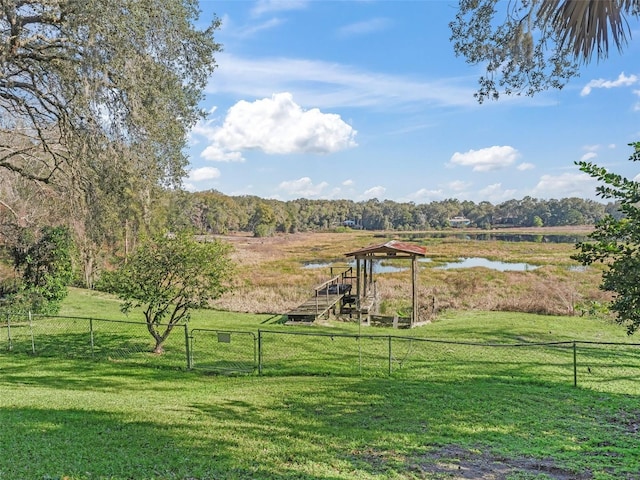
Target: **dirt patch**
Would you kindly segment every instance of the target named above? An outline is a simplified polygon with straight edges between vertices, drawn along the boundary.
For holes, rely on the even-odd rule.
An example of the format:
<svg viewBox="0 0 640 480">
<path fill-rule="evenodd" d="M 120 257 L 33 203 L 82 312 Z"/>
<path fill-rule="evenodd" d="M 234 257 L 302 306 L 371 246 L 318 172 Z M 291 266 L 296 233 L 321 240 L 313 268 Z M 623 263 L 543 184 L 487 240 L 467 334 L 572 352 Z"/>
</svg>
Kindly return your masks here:
<svg viewBox="0 0 640 480">
<path fill-rule="evenodd" d="M 410 478 L 461 480 L 507 480 L 511 479 L 588 480 L 593 478 L 591 471 L 577 472 L 557 466 L 553 460 L 522 457 L 518 458 L 505 458 L 486 452 L 478 450 L 470 450 L 454 445 L 449 445 L 419 456 L 399 459 L 397 454 L 391 455 L 387 452 L 378 452 L 371 450 L 364 452 L 358 452 L 359 459 L 366 462 L 379 471 L 386 463 L 398 465 L 399 460 L 406 465 L 406 469 L 410 474 Z"/>
<path fill-rule="evenodd" d="M 559 480 L 587 480 L 592 478 L 591 472 L 575 472 L 559 467 L 551 460 L 546 460 L 527 458 L 504 458 L 485 452 L 467 450 L 457 446 L 447 446 L 425 456 L 417 463 L 416 468 L 425 474 L 442 476 L 442 478 L 463 479 L 505 480 L 511 478 L 545 478 Z"/>
</svg>

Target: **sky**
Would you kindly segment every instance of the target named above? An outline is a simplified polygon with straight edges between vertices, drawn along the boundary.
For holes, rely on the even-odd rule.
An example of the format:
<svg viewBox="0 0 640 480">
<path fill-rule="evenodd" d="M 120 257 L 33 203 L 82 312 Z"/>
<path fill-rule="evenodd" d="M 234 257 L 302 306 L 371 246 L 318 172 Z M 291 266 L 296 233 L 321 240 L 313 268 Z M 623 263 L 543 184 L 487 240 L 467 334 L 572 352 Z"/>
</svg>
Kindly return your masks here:
<svg viewBox="0 0 640 480">
<path fill-rule="evenodd" d="M 628 143 L 640 141 L 640 42 L 640 26 L 630 23 L 633 39 L 621 54 L 614 49 L 606 60 L 582 65 L 580 75 L 561 90 L 549 90 L 532 97 L 507 97 L 479 104 L 474 97 L 483 68 L 454 55 L 449 24 L 456 16 L 456 0 L 234 0 L 228 1 L 200 0 L 201 20 L 208 23 L 215 14 L 223 23 L 214 36 L 224 49 L 216 55 L 217 67 L 209 79 L 201 106 L 208 115 L 189 132 L 189 175 L 183 184 L 190 192 L 214 189 L 228 195 L 251 195 L 282 200 L 309 199 L 389 200 L 422 204 L 453 198 L 495 204 L 528 196 L 541 199 L 576 197 L 606 202 L 595 195 L 596 181 L 579 171 L 574 162 L 586 159 L 628 178 L 637 178 L 640 165 L 629 160 L 632 150 Z"/>
</svg>

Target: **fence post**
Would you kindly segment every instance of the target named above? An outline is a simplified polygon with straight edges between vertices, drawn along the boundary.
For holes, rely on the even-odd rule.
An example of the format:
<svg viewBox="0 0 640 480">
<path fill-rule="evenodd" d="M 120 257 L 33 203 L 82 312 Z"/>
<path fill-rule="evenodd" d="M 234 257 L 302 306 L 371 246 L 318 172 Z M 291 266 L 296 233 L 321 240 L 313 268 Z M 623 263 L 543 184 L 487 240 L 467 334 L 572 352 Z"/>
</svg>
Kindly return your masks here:
<svg viewBox="0 0 640 480">
<path fill-rule="evenodd" d="M 32 352 L 35 356 L 36 351 L 35 350 L 35 343 L 34 338 L 33 331 L 32 314 L 30 310 L 28 313 L 29 325 L 31 334 Z"/>
<path fill-rule="evenodd" d="M 188 330 L 188 325 L 186 322 L 184 326 L 185 340 L 185 351 L 186 355 L 187 369 L 190 370 L 192 369 L 192 361 L 190 345 L 190 340 Z"/>
<path fill-rule="evenodd" d="M 392 373 L 392 337 L 391 334 L 388 338 L 388 356 L 389 354 L 388 363 L 388 374 L 391 375 Z"/>
<path fill-rule="evenodd" d="M 259 328 L 258 331 L 258 374 L 261 375 L 262 373 L 262 332 Z"/>
<path fill-rule="evenodd" d="M 574 380 L 574 387 L 577 387 L 577 352 L 576 343 L 574 340 L 573 345 L 573 360 Z"/>
<path fill-rule="evenodd" d="M 91 355 L 93 358 L 94 354 L 94 336 L 93 323 L 93 319 L 89 317 L 90 337 Z"/>
<path fill-rule="evenodd" d="M 6 314 L 7 324 L 8 344 L 8 350 L 11 351 L 12 351 L 12 344 L 11 331 L 10 318 L 10 314 L 8 313 Z"/>
</svg>

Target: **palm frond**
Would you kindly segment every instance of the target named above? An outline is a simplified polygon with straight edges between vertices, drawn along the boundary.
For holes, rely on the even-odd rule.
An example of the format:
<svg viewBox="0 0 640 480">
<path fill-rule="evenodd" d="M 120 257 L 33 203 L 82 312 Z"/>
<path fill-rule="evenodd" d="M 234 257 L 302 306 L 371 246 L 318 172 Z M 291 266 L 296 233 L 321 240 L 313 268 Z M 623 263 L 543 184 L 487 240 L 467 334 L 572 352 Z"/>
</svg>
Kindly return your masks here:
<svg viewBox="0 0 640 480">
<path fill-rule="evenodd" d="M 637 15 L 638 0 L 542 0 L 538 15 L 552 27 L 558 35 L 560 48 L 568 48 L 576 58 L 580 58 L 586 63 L 590 61 L 594 53 L 600 58 L 606 58 L 609 52 L 610 42 L 614 43 L 617 49 L 621 50 L 631 36 L 631 32 L 624 14 Z"/>
</svg>

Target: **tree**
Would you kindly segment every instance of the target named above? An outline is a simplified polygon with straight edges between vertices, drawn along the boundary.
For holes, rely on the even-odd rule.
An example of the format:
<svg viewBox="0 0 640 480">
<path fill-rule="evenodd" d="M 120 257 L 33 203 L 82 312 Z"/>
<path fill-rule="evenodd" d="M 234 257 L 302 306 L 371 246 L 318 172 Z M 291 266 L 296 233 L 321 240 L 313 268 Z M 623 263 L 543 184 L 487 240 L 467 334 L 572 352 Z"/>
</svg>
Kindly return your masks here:
<svg viewBox="0 0 640 480">
<path fill-rule="evenodd" d="M 204 115 L 199 105 L 204 87 L 216 65 L 214 55 L 221 49 L 212 36 L 220 23 L 216 17 L 204 28 L 195 27 L 199 17 L 198 2 L 193 0 L 0 0 L 0 170 L 17 174 L 38 184 L 50 184 L 65 196 L 71 224 L 82 253 L 86 283 L 92 284 L 98 251 L 124 237 L 135 237 L 138 226 L 143 232 L 149 225 L 149 212 L 161 186 L 179 186 L 188 162 L 184 149 L 188 130 Z"/>
<path fill-rule="evenodd" d="M 572 78 L 578 75 L 580 63 L 589 63 L 595 55 L 598 60 L 607 58 L 611 41 L 620 52 L 632 36 L 626 16 L 637 19 L 640 12 L 640 2 L 636 0 L 517 0 L 506 2 L 495 0 L 460 0 L 458 13 L 450 25 L 455 54 L 465 57 L 469 64 L 486 64 L 486 74 L 479 79 L 480 88 L 475 95 L 480 103 L 488 98 L 497 99 L 501 91 L 506 94 L 524 94 L 531 95 L 550 88 L 561 88 Z"/>
<path fill-rule="evenodd" d="M 125 314 L 137 307 L 142 307 L 148 330 L 155 340 L 154 353 L 163 353 L 163 344 L 177 323 L 189 320 L 191 309 L 208 307 L 210 301 L 218 297 L 225 291 L 232 272 L 232 263 L 230 257 L 231 248 L 229 244 L 217 241 L 198 241 L 187 230 L 174 235 L 167 234 L 157 235 L 148 241 L 140 244 L 138 248 L 109 279 L 111 290 L 115 292 L 123 302 L 122 310 Z"/>
<path fill-rule="evenodd" d="M 11 302 L 15 305 L 22 304 L 24 308 L 34 313 L 53 314 L 58 313 L 62 300 L 67 296 L 67 287 L 73 277 L 73 267 L 72 260 L 73 243 L 69 230 L 65 227 L 44 227 L 37 241 L 28 229 L 23 232 L 23 246 L 13 249 L 14 264 L 17 270 L 22 272 L 21 276 L 22 282 L 21 288 L 13 298 Z"/>
<path fill-rule="evenodd" d="M 58 173 L 78 173 L 75 168 L 81 162 L 91 163 L 99 153 L 111 149 L 110 155 L 124 148 L 143 147 L 150 155 L 147 161 L 155 163 L 153 171 L 163 172 L 163 178 L 176 179 L 183 175 L 185 132 L 203 115 L 198 106 L 202 91 L 215 64 L 213 56 L 221 47 L 213 41 L 213 32 L 220 24 L 216 18 L 207 29 L 199 30 L 192 25 L 198 18 L 197 2 L 192 0 L 0 0 L 0 108 L 3 112 L 0 129 L 11 132 L 13 140 L 0 146 L 0 167 L 43 182 L 52 182 Z"/>
<path fill-rule="evenodd" d="M 610 309 L 616 313 L 618 323 L 625 326 L 630 335 L 640 328 L 640 183 L 609 172 L 605 169 L 589 162 L 577 162 L 581 170 L 605 184 L 597 187 L 599 197 L 618 200 L 619 210 L 624 215 L 620 218 L 608 215 L 596 224 L 595 230 L 589 235 L 590 241 L 580 242 L 575 246 L 581 252 L 571 257 L 587 265 L 602 261 L 608 267 L 603 274 L 601 289 L 615 293 Z M 631 144 L 635 151 L 630 158 L 631 161 L 640 161 L 640 142 Z"/>
</svg>

